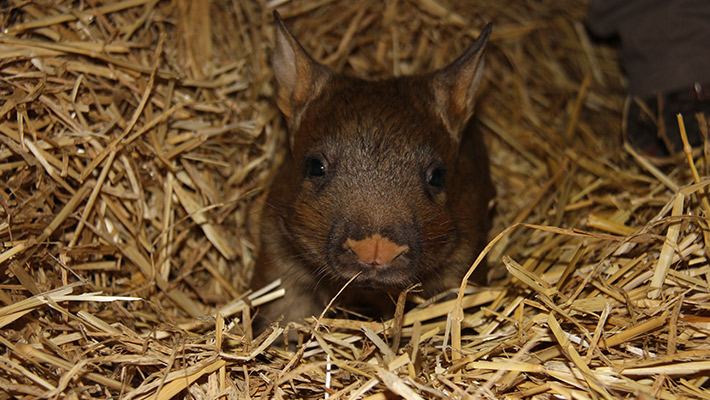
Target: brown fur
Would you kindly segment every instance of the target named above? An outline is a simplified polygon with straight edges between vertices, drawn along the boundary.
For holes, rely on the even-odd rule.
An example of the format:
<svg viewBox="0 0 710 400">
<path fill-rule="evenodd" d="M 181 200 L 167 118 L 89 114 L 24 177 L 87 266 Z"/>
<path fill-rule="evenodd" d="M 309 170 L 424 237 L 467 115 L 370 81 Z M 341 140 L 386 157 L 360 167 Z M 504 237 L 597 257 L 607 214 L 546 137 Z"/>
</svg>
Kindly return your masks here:
<svg viewBox="0 0 710 400">
<path fill-rule="evenodd" d="M 340 303 L 352 308 L 365 308 L 374 317 L 386 315 L 392 308 L 390 296 L 418 282 L 428 296 L 460 284 L 460 280 L 485 243 L 490 223 L 488 205 L 494 194 L 485 148 L 479 135 L 465 127 L 473 111 L 473 98 L 481 76 L 483 51 L 490 29 L 486 30 L 466 52 L 449 66 L 429 74 L 376 81 L 365 81 L 336 74 L 314 61 L 302 48 L 275 13 L 277 41 L 273 62 L 278 83 L 277 103 L 288 120 L 290 152 L 268 195 L 262 221 L 262 246 L 252 284 L 255 290 L 281 277 L 286 296 L 260 308 L 261 322 L 268 322 L 283 314 L 287 322 L 320 314 L 324 306 L 350 278 L 360 273 L 344 294 Z M 354 243 L 378 243 L 386 248 L 383 266 L 371 261 L 373 249 L 354 251 L 348 247 Z M 434 170 L 445 171 L 441 180 L 436 179 Z"/>
</svg>

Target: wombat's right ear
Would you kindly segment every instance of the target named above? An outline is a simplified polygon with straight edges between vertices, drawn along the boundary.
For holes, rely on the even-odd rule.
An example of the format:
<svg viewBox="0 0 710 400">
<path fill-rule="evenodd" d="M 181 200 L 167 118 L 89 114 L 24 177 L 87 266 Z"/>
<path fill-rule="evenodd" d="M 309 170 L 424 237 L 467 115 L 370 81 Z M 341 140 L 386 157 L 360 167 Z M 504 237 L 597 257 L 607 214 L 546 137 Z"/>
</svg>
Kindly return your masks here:
<svg viewBox="0 0 710 400">
<path fill-rule="evenodd" d="M 286 27 L 278 12 L 274 10 L 275 26 L 275 47 L 272 60 L 275 75 L 278 85 L 276 95 L 276 103 L 288 120 L 289 126 L 293 127 L 298 124 L 299 117 L 305 109 L 308 103 L 320 94 L 331 73 L 328 68 L 318 63 L 309 55 Z"/>
</svg>

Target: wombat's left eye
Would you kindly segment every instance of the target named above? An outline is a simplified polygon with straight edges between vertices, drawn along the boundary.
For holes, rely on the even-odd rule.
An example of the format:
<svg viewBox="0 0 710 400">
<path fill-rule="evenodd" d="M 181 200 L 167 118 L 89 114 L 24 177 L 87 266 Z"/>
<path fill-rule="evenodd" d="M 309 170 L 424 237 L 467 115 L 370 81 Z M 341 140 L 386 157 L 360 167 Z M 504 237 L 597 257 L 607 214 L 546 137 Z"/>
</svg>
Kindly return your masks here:
<svg viewBox="0 0 710 400">
<path fill-rule="evenodd" d="M 438 165 L 431 165 L 428 170 L 426 176 L 427 182 L 431 187 L 439 189 L 444 186 L 446 171 L 445 167 Z"/>
</svg>

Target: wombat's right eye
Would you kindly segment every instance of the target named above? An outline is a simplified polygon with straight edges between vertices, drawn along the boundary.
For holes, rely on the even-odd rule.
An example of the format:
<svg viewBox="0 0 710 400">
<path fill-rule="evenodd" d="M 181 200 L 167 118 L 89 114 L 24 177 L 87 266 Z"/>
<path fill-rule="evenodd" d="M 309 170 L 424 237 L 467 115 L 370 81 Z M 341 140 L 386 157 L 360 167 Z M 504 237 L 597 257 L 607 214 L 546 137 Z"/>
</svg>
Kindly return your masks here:
<svg viewBox="0 0 710 400">
<path fill-rule="evenodd" d="M 324 161 L 323 161 L 317 157 L 309 157 L 306 161 L 306 170 L 309 177 L 320 177 L 324 176 L 326 171 L 326 167 Z"/>
</svg>

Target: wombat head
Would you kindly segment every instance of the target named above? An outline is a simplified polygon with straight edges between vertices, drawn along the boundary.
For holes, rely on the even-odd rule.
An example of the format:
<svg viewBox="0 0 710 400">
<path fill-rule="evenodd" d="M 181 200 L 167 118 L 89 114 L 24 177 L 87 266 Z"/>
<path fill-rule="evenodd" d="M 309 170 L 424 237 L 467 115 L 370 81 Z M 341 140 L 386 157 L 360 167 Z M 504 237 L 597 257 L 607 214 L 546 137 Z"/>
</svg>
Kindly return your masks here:
<svg viewBox="0 0 710 400">
<path fill-rule="evenodd" d="M 454 63 L 432 73 L 377 81 L 366 81 L 337 74 L 313 60 L 287 29 L 278 14 L 274 13 L 276 21 L 276 44 L 273 61 L 277 84 L 276 103 L 287 119 L 291 157 L 282 168 L 289 169 L 277 184 L 283 185 L 278 202 L 281 224 L 299 258 L 312 267 L 315 274 L 340 284 L 357 275 L 353 285 L 383 290 L 400 289 L 433 275 L 460 246 L 462 225 L 470 210 L 462 213 L 455 210 L 453 198 L 461 198 L 461 192 L 478 190 L 464 177 L 459 176 L 459 146 L 464 128 L 473 111 L 474 95 L 482 76 L 484 48 L 490 32 L 489 24 L 478 38 Z"/>
</svg>

